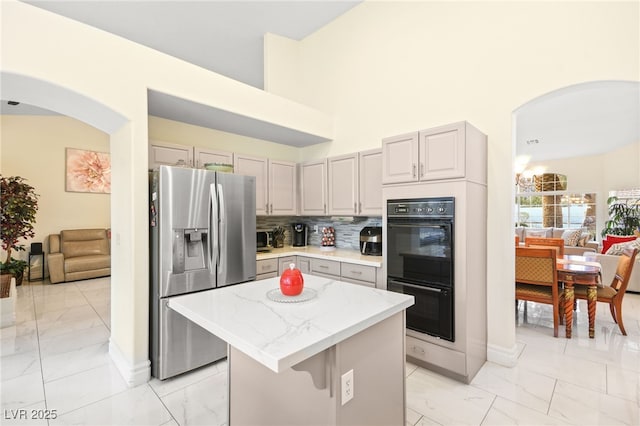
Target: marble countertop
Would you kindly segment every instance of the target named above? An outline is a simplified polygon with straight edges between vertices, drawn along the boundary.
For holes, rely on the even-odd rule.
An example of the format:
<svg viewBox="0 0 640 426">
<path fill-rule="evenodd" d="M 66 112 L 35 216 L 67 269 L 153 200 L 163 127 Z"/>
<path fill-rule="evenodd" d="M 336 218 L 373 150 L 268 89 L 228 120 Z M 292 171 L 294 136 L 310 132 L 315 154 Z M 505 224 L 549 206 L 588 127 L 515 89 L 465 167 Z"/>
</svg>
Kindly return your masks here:
<svg viewBox="0 0 640 426">
<path fill-rule="evenodd" d="M 297 255 L 358 264 L 367 266 L 382 267 L 382 256 L 376 256 L 362 255 L 359 251 L 346 249 L 337 249 L 333 251 L 324 251 L 317 247 L 312 246 L 298 247 L 286 246 L 288 247 L 273 249 L 269 252 L 257 253 L 257 260 L 262 260 Z"/>
<path fill-rule="evenodd" d="M 169 298 L 169 307 L 173 309 L 275 372 L 280 372 L 415 304 L 413 296 L 376 289 L 307 274 L 303 277 L 305 288 L 316 290 L 317 296 L 311 300 L 295 303 L 274 302 L 267 298 L 267 291 L 279 288 L 279 278 L 272 278 Z"/>
</svg>

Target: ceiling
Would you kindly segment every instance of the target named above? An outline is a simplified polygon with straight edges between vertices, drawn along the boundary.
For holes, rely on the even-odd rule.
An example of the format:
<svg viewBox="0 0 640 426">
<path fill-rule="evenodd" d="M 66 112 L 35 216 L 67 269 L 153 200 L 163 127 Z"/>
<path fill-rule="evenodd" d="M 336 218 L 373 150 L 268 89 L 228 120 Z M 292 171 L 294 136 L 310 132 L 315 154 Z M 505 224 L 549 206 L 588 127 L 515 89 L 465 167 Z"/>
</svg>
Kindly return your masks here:
<svg viewBox="0 0 640 426">
<path fill-rule="evenodd" d="M 300 41 L 361 2 L 357 0 L 218 1 L 176 1 L 158 0 L 154 1 L 54 0 L 20 0 L 30 4 L 109 32 L 263 90 L 263 36 L 268 32 Z M 326 139 L 274 125 L 156 92 L 149 92 L 149 114 L 169 119 L 294 146 L 305 146 L 327 141 Z M 1 114 L 55 114 L 31 105 L 9 106 L 3 99 Z"/>
<path fill-rule="evenodd" d="M 28 3 L 105 30 L 182 59 L 258 88 L 263 88 L 263 35 L 268 32 L 300 40 L 317 30 L 358 4 L 360 1 L 121 1 L 80 0 L 63 1 L 21 0 Z M 528 102 L 515 111 L 516 154 L 529 157 L 531 162 L 585 155 L 593 155 L 640 140 L 640 84 L 636 82 L 610 82 L 604 81 L 576 85 L 554 91 Z M 325 141 L 320 138 L 287 129 L 156 92 L 149 92 L 149 114 L 160 117 L 295 146 L 305 146 Z M 52 112 L 23 104 L 11 107 L 2 101 L 2 114 L 48 114 Z"/>
<path fill-rule="evenodd" d="M 516 155 L 526 157 L 532 162 L 581 156 L 595 155 L 614 150 L 628 144 L 640 141 L 640 83 L 624 81 L 597 81 L 566 87 L 541 96 L 523 105 L 514 112 L 516 137 Z"/>
</svg>

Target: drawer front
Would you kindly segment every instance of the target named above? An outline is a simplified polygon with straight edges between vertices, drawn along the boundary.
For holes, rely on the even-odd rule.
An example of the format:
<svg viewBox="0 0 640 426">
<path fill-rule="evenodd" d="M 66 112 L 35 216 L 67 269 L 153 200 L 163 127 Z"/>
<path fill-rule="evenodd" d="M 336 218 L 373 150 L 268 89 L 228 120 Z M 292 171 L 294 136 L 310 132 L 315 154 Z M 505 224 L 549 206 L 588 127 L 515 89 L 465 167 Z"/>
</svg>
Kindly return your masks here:
<svg viewBox="0 0 640 426">
<path fill-rule="evenodd" d="M 360 285 L 368 287 L 375 288 L 375 283 L 371 283 L 371 282 L 356 280 L 353 279 L 342 277 L 339 279 L 344 282 L 349 283 Z"/>
<path fill-rule="evenodd" d="M 286 256 L 288 257 L 284 257 L 278 258 L 278 273 L 281 275 L 285 269 L 288 269 L 290 264 L 292 263 L 296 264 L 296 256 Z M 298 267 L 297 264 L 296 267 Z"/>
<path fill-rule="evenodd" d="M 317 272 L 322 274 L 335 276 L 340 277 L 340 262 L 313 258 L 311 258 L 310 265 L 312 274 Z"/>
<path fill-rule="evenodd" d="M 278 259 L 266 259 L 264 260 L 258 260 L 256 266 L 256 274 L 259 275 L 272 272 L 277 273 L 278 271 Z"/>
<path fill-rule="evenodd" d="M 344 278 L 348 278 L 352 279 L 366 282 L 371 283 L 375 285 L 376 279 L 376 269 L 375 267 L 356 264 L 344 263 L 344 261 L 341 265 L 341 276 Z"/>
<path fill-rule="evenodd" d="M 256 276 L 256 281 L 265 279 L 269 278 L 273 278 L 278 276 L 277 272 L 268 272 L 270 273 L 258 274 Z"/>
<path fill-rule="evenodd" d="M 406 355 L 429 363 L 464 376 L 467 374 L 466 369 L 466 361 L 464 353 L 456 351 L 423 341 L 410 336 L 406 336 Z"/>
</svg>

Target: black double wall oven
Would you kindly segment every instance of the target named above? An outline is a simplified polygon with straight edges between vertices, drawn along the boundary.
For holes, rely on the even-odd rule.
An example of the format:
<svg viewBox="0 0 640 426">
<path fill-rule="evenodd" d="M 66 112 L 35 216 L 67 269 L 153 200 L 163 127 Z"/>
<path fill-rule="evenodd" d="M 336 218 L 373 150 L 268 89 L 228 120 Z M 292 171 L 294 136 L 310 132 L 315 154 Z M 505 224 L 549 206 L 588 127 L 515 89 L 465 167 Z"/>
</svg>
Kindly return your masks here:
<svg viewBox="0 0 640 426">
<path fill-rule="evenodd" d="M 454 197 L 431 198 L 388 200 L 387 205 L 387 290 L 415 296 L 415 304 L 406 310 L 406 324 L 408 329 L 450 341 L 455 341 L 454 326 Z"/>
</svg>

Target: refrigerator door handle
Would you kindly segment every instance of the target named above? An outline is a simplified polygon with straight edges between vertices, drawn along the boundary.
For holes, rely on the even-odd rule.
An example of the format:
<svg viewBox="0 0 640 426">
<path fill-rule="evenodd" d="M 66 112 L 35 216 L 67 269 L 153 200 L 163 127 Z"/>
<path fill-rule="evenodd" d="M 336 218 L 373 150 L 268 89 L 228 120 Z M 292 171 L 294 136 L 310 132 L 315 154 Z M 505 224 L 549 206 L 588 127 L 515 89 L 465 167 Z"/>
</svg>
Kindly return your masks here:
<svg viewBox="0 0 640 426">
<path fill-rule="evenodd" d="M 209 204 L 209 270 L 211 274 L 216 274 L 216 267 L 218 263 L 219 244 L 218 225 L 218 209 L 217 196 L 214 184 L 210 185 Z"/>
<path fill-rule="evenodd" d="M 226 265 L 222 258 L 223 254 L 227 252 L 226 248 L 222 250 L 223 243 L 226 244 L 227 238 L 226 210 L 224 198 L 224 193 L 222 184 L 217 184 L 218 192 L 217 190 L 220 215 L 218 228 L 219 236 L 218 252 L 217 257 L 218 262 L 217 266 L 220 268 L 226 268 Z M 227 271 L 222 271 L 225 276 Z"/>
</svg>

